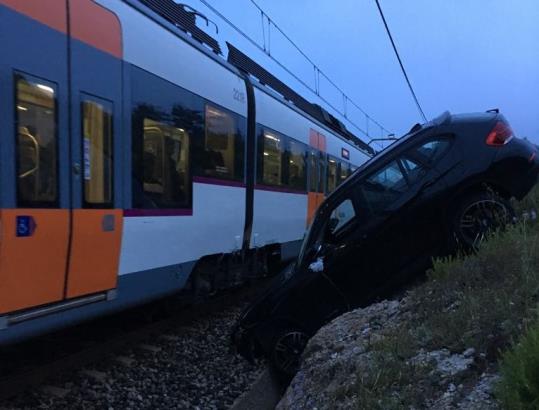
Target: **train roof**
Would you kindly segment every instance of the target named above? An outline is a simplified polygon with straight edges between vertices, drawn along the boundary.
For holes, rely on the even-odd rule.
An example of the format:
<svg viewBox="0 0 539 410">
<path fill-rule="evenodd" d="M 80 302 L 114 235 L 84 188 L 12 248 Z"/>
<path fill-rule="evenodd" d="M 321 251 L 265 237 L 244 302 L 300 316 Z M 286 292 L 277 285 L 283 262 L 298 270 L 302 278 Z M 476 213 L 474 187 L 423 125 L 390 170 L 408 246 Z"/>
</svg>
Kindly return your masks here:
<svg viewBox="0 0 539 410">
<path fill-rule="evenodd" d="M 279 94 L 286 102 L 290 103 L 313 120 L 321 124 L 336 134 L 345 141 L 370 155 L 375 155 L 374 149 L 348 130 L 342 122 L 319 105 L 308 101 L 230 43 L 226 42 L 228 50 L 228 57 L 226 61 L 222 56 L 222 51 L 218 41 L 202 30 L 196 24 L 196 16 L 205 17 L 189 6 L 177 3 L 173 0 L 122 0 L 171 31 L 228 69 L 239 75 L 245 73 L 257 79 L 259 83 L 268 88 Z M 170 24 L 176 30 L 171 30 Z"/>
</svg>

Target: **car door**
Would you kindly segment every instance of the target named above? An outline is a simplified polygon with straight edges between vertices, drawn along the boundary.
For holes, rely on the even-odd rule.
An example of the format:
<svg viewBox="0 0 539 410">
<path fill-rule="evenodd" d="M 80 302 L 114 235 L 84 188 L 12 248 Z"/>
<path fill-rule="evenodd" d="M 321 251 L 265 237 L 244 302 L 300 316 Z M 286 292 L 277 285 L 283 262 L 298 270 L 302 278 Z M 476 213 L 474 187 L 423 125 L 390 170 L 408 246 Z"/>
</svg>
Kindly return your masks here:
<svg viewBox="0 0 539 410">
<path fill-rule="evenodd" d="M 319 221 L 323 226 L 320 232 L 320 240 L 315 241 L 315 245 L 319 250 L 308 268 L 314 271 L 320 271 L 331 286 L 337 289 L 348 307 L 356 306 L 367 300 L 369 292 L 373 285 L 373 278 L 377 275 L 370 275 L 369 268 L 371 260 L 366 243 L 369 231 L 372 227 L 372 221 L 366 209 L 361 204 L 356 185 L 351 188 L 336 198 L 324 213 L 326 219 Z"/>
<path fill-rule="evenodd" d="M 435 165 L 448 147 L 448 142 L 444 139 L 439 140 L 435 137 L 427 137 L 401 152 L 394 161 L 398 163 L 407 188 L 394 201 L 390 198 L 382 198 L 382 204 L 370 191 L 368 182 L 362 185 L 362 192 L 371 198 L 366 198 L 373 218 L 379 220 L 379 226 L 373 232 L 368 244 L 370 254 L 375 255 L 381 262 L 378 267 L 378 286 L 382 288 L 387 287 L 390 291 L 395 286 L 407 280 L 410 276 L 422 273 L 429 265 L 433 257 L 439 255 L 445 241 L 443 194 L 447 187 L 444 178 Z M 396 170 L 396 175 L 400 175 Z"/>
<path fill-rule="evenodd" d="M 412 222 L 409 218 L 411 209 L 410 205 L 417 193 L 417 187 L 410 184 L 404 166 L 399 158 L 395 158 L 382 165 L 368 175 L 358 184 L 357 191 L 359 212 L 367 216 L 364 222 L 362 236 L 355 242 L 356 246 L 352 250 L 353 255 L 361 255 L 361 260 L 356 260 L 352 262 L 356 267 L 356 274 L 353 278 L 351 288 L 366 287 L 362 291 L 361 300 L 356 299 L 355 304 L 362 304 L 364 299 L 370 302 L 375 298 L 384 297 L 382 290 L 386 288 L 392 289 L 393 281 L 404 265 L 405 267 L 414 257 L 414 244 L 416 233 L 410 229 Z"/>
<path fill-rule="evenodd" d="M 439 180 L 437 171 L 427 166 L 411 156 L 406 155 L 391 159 L 353 186 L 353 196 L 344 199 L 335 205 L 331 214 L 330 221 L 345 207 L 349 209 L 346 201 L 352 201 L 354 216 L 344 225 L 340 222 L 329 222 L 325 242 L 324 272 L 345 294 L 351 305 L 355 306 L 370 302 L 374 298 L 385 296 L 382 290 L 391 288 L 398 283 L 402 272 L 414 267 L 424 254 L 428 243 L 422 236 L 429 227 L 431 220 L 430 214 L 423 214 L 428 205 L 429 189 Z M 418 168 L 414 176 L 412 167 Z"/>
<path fill-rule="evenodd" d="M 414 248 L 413 252 L 419 256 L 423 261 L 416 262 L 417 266 L 425 263 L 424 259 L 429 260 L 441 253 L 447 236 L 445 220 L 446 216 L 445 211 L 446 205 L 444 199 L 447 185 L 443 170 L 448 168 L 445 160 L 451 162 L 455 160 L 446 156 L 452 145 L 452 140 L 450 136 L 432 136 L 417 143 L 402 154 L 400 159 L 407 176 L 408 181 L 414 194 L 409 206 L 407 221 L 410 225 L 408 229 L 413 232 L 416 239 L 413 244 Z"/>
</svg>

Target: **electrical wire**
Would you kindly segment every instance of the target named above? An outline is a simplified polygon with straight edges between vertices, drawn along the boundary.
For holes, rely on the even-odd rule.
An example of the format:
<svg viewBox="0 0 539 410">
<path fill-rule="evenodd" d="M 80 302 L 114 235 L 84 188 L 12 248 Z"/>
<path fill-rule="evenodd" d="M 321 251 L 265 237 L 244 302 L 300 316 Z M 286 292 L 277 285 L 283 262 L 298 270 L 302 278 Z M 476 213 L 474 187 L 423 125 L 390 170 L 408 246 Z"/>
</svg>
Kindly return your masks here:
<svg viewBox="0 0 539 410">
<path fill-rule="evenodd" d="M 264 15 L 266 15 L 269 20 L 272 24 L 283 36 L 315 69 L 319 75 L 321 75 L 338 91 L 355 107 L 372 122 L 383 129 L 388 133 L 390 133 L 388 130 L 371 117 L 342 90 L 332 79 L 328 77 L 308 55 L 290 38 L 260 6 L 254 0 L 250 0 L 253 5 Z"/>
<path fill-rule="evenodd" d="M 375 0 L 377 6 L 381 17 L 383 21 L 386 31 L 391 42 L 392 46 L 397 58 L 401 69 L 404 75 L 406 81 L 413 97 L 417 107 L 424 121 L 427 122 L 427 117 L 426 117 L 412 86 L 404 66 L 389 28 L 383 12 L 380 5 L 379 0 Z"/>
<path fill-rule="evenodd" d="M 285 66 L 237 26 L 233 23 L 214 7 L 206 0 L 200 0 L 200 2 L 213 12 L 256 48 L 265 54 L 282 69 L 297 81 L 304 87 L 315 94 L 329 107 L 335 111 L 343 115 L 341 111 L 325 98 L 320 95 L 309 85 L 297 75 Z M 345 95 L 339 88 L 334 85 L 324 73 L 320 71 L 318 67 L 301 51 L 299 52 L 312 64 L 318 74 L 329 80 L 331 84 L 335 86 L 338 91 Z M 387 129 L 367 115 L 354 101 L 347 97 L 349 102 L 357 108 L 373 122 L 388 133 L 391 133 Z M 347 117 L 346 120 L 356 129 L 368 138 L 370 139 L 370 135 L 362 128 Z M 275 27 L 290 41 L 289 37 L 278 27 L 264 11 L 257 6 L 260 11 L 267 17 L 269 22 Z M 295 48 L 300 49 L 294 43 Z"/>
</svg>

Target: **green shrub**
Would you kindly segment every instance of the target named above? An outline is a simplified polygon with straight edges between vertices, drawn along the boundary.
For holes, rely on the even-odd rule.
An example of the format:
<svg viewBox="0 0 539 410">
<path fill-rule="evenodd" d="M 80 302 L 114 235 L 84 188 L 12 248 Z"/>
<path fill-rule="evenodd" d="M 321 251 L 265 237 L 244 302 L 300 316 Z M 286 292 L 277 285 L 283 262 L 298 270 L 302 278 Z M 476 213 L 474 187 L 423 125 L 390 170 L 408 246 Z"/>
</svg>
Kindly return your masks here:
<svg viewBox="0 0 539 410">
<path fill-rule="evenodd" d="M 419 306 L 417 320 L 428 332 L 428 339 L 423 341 L 424 347 L 433 349 L 445 347 L 457 353 L 471 346 L 493 358 L 500 348 L 506 348 L 512 338 L 521 334 L 522 321 L 534 314 L 539 292 L 539 271 L 538 236 L 530 226 L 520 224 L 508 228 L 503 232 L 495 233 L 482 245 L 477 253 L 466 257 L 456 257 L 435 261 L 433 269 L 429 274 L 429 281 L 412 292 L 412 297 Z"/>
<path fill-rule="evenodd" d="M 517 214 L 518 215 L 522 215 L 523 212 L 533 210 L 539 213 L 539 187 L 537 184 L 532 191 L 520 202 L 514 202 L 513 205 Z"/>
<path fill-rule="evenodd" d="M 504 353 L 501 368 L 501 374 L 502 378 L 497 387 L 496 395 L 505 409 L 512 410 L 539 409 L 539 324 L 535 324 L 512 350 Z"/>
</svg>

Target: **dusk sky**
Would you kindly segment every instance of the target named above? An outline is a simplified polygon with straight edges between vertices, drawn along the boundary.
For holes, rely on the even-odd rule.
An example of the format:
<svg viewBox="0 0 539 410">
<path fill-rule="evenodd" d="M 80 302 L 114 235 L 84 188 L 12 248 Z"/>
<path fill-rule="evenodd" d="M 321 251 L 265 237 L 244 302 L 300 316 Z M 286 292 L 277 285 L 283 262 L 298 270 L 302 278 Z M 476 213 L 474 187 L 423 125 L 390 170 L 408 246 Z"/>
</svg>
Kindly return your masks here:
<svg viewBox="0 0 539 410">
<path fill-rule="evenodd" d="M 454 113 L 483 111 L 498 107 L 512 125 L 517 136 L 525 136 L 539 144 L 539 0 L 511 2 L 506 0 L 417 0 L 411 1 L 381 0 L 382 7 L 413 86 L 427 117 L 431 119 L 447 109 Z M 374 0 L 337 0 L 332 2 L 319 0 L 255 0 L 267 13 L 305 52 L 311 59 L 372 117 L 397 135 L 402 135 L 421 118 L 405 82 L 385 31 Z M 206 14 L 219 25 L 219 40 L 232 42 L 310 100 L 316 102 L 316 96 L 304 89 L 217 17 L 198 0 L 189 0 L 189 4 Z M 249 0 L 206 0 L 259 43 L 263 43 L 261 16 Z M 272 28 L 271 35 L 271 54 L 314 88 L 314 69 Z M 327 83 L 321 82 L 322 95 L 342 109 L 342 99 Z M 364 130 L 367 126 L 365 118 L 356 111 L 349 111 L 349 115 Z M 375 138 L 381 135 L 379 128 L 369 122 L 369 130 Z M 357 132 L 351 125 L 347 124 L 350 130 Z"/>
</svg>

